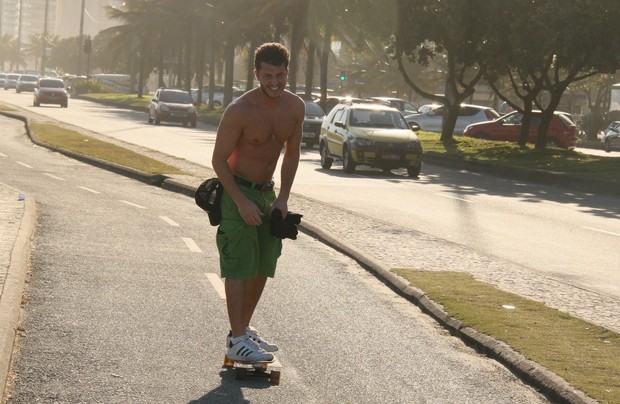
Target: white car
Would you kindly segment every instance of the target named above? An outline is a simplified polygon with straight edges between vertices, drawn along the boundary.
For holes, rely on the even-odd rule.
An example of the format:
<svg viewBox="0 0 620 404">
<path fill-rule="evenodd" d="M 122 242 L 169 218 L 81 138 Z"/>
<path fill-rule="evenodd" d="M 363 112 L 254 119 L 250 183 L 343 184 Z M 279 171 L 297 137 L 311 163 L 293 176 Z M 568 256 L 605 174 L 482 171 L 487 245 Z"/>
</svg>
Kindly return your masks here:
<svg viewBox="0 0 620 404">
<path fill-rule="evenodd" d="M 500 116 L 493 108 L 484 106 L 465 104 L 461 104 L 454 131 L 455 135 L 462 135 L 466 127 L 471 124 L 480 122 L 489 121 L 499 118 Z M 422 131 L 441 132 L 442 128 L 444 108 L 443 105 L 433 104 L 425 107 L 421 113 L 407 115 L 405 118 L 409 124 L 417 125 Z"/>
</svg>

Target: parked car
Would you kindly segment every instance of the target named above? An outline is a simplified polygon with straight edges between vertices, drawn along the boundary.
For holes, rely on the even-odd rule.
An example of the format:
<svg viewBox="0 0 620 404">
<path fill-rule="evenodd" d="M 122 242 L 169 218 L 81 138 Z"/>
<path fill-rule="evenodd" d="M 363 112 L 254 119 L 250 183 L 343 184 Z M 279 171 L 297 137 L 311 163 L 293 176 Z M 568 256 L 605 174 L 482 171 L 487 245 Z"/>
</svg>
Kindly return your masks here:
<svg viewBox="0 0 620 404">
<path fill-rule="evenodd" d="M 172 122 L 180 122 L 185 126 L 189 125 L 196 128 L 197 120 L 197 110 L 189 93 L 183 90 L 171 89 L 157 89 L 149 106 L 149 113 L 148 122 L 158 125 L 163 121 Z"/>
<path fill-rule="evenodd" d="M 35 75 L 23 74 L 19 76 L 16 85 L 16 92 L 19 93 L 25 91 L 33 92 L 36 85 L 38 81 L 39 77 Z"/>
<path fill-rule="evenodd" d="M 36 108 L 42 104 L 57 104 L 61 107 L 68 108 L 68 97 L 63 80 L 56 78 L 39 78 L 34 89 L 33 100 L 33 104 Z"/>
<path fill-rule="evenodd" d="M 305 116 L 303 126 L 302 140 L 308 148 L 312 148 L 316 144 L 318 144 L 321 129 L 321 125 L 325 116 L 325 114 L 321 107 L 314 101 L 305 100 Z"/>
<path fill-rule="evenodd" d="M 520 133 L 523 114 L 517 111 L 513 111 L 493 121 L 474 124 L 468 126 L 464 133 L 464 136 L 490 140 L 517 142 Z M 559 147 L 569 149 L 574 149 L 577 143 L 578 137 L 578 131 L 575 124 L 562 113 L 556 112 L 553 116 L 547 132 L 547 147 Z M 532 111 L 531 123 L 527 140 L 528 143 L 535 143 L 537 138 L 538 128 L 541 121 L 541 111 Z"/>
<path fill-rule="evenodd" d="M 224 86 L 218 86 L 220 85 L 214 87 L 214 99 L 213 104 L 215 108 L 221 108 L 224 104 Z M 209 86 L 203 86 L 202 91 L 202 103 L 206 105 L 209 101 Z M 236 87 L 233 87 L 233 100 L 237 98 L 245 92 Z M 191 95 L 194 103 L 198 102 L 198 89 L 191 89 Z"/>
<path fill-rule="evenodd" d="M 610 152 L 613 150 L 620 150 L 620 121 L 613 121 L 607 128 L 604 133 L 601 139 L 602 147 L 606 152 Z"/>
<path fill-rule="evenodd" d="M 0 72 L 0 86 L 4 87 L 6 77 L 6 73 Z"/>
<path fill-rule="evenodd" d="M 8 73 L 5 78 L 4 87 L 5 90 L 16 88 L 17 81 L 20 75 L 21 74 L 12 73 Z"/>
<path fill-rule="evenodd" d="M 474 123 L 488 121 L 498 118 L 500 116 L 493 108 L 484 106 L 465 104 L 461 104 L 458 115 L 454 131 L 454 134 L 461 135 L 467 126 Z M 444 106 L 437 104 L 431 104 L 425 111 L 417 114 L 406 115 L 405 118 L 408 123 L 416 125 L 423 131 L 441 132 L 443 122 Z"/>
<path fill-rule="evenodd" d="M 343 103 L 335 106 L 323 121 L 319 144 L 322 168 L 330 169 L 334 160 L 342 160 L 344 172 L 349 173 L 354 171 L 357 165 L 364 165 L 380 168 L 385 172 L 398 168 L 405 167 L 409 176 L 417 177 L 421 169 L 423 149 L 417 136 L 397 109 L 379 104 L 354 104 Z"/>
<path fill-rule="evenodd" d="M 416 114 L 420 112 L 414 104 L 409 101 L 403 99 L 390 97 L 371 97 L 370 99 L 376 102 L 385 104 L 395 108 L 399 110 L 404 115 Z"/>
<path fill-rule="evenodd" d="M 337 105 L 341 103 L 360 103 L 369 102 L 371 101 L 360 98 L 348 96 L 327 96 L 326 103 L 325 112 L 328 113 Z"/>
</svg>

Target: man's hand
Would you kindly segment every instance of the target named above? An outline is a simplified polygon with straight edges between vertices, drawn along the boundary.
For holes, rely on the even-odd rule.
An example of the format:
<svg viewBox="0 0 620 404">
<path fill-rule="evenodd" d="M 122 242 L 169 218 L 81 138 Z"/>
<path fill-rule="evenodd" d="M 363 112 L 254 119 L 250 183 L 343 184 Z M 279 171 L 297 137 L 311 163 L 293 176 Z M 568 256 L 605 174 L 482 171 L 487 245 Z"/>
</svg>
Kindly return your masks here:
<svg viewBox="0 0 620 404">
<path fill-rule="evenodd" d="M 269 213 L 270 217 L 272 213 L 275 209 L 279 209 L 282 213 L 282 217 L 286 217 L 288 213 L 288 208 L 287 199 L 285 198 L 281 198 L 279 195 L 274 202 L 272 204 L 269 211 Z"/>
<path fill-rule="evenodd" d="M 238 205 L 238 209 L 240 214 L 243 219 L 248 225 L 252 225 L 257 226 L 262 223 L 262 213 L 258 207 L 253 202 L 246 198 L 242 203 Z"/>
</svg>

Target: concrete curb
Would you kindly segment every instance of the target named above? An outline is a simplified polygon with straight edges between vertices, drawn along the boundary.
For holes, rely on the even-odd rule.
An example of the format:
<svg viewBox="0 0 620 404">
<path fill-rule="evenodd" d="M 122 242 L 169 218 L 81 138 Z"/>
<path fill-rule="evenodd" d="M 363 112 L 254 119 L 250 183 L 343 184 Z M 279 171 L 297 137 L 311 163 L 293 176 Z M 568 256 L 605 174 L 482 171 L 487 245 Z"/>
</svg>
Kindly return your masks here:
<svg viewBox="0 0 620 404">
<path fill-rule="evenodd" d="M 529 360 L 504 343 L 464 325 L 461 321 L 449 316 L 440 305 L 428 298 L 422 290 L 410 286 L 408 282 L 371 258 L 358 249 L 347 245 L 330 233 L 304 220 L 300 225 L 303 232 L 318 239 L 322 242 L 355 260 L 363 267 L 373 273 L 394 291 L 418 306 L 424 312 L 432 317 L 452 334 L 460 339 L 478 351 L 498 361 L 521 379 L 537 389 L 547 397 L 558 403 L 577 404 L 591 404 L 597 402 L 584 393 L 574 388 L 562 378 L 538 364 Z"/>
<path fill-rule="evenodd" d="M 36 203 L 33 199 L 26 197 L 24 211 L 10 258 L 9 267 L 0 302 L 0 354 L 0 401 L 2 400 L 6 385 L 12 358 L 13 349 L 19 325 L 23 298 L 26 282 L 26 277 L 29 267 L 29 261 L 31 242 L 31 238 L 34 232 L 37 214 Z"/>
<path fill-rule="evenodd" d="M 327 245 L 357 261 L 360 265 L 374 274 L 393 290 L 421 308 L 421 310 L 432 317 L 453 335 L 459 338 L 478 351 L 485 354 L 501 363 L 523 380 L 557 403 L 584 404 L 596 403 L 597 402 L 573 387 L 554 373 L 529 360 L 503 343 L 464 325 L 460 321 L 449 316 L 440 305 L 429 299 L 422 290 L 410 286 L 406 280 L 391 272 L 388 268 L 369 257 L 362 251 L 344 242 L 328 232 L 304 219 L 300 225 L 302 232 L 316 238 Z M 28 119 L 21 116 L 0 112 L 5 115 L 23 121 L 29 136 L 35 143 L 104 169 L 139 180 L 148 184 L 159 186 L 163 189 L 193 197 L 196 188 L 163 176 L 150 176 L 128 168 L 57 148 L 34 140 L 28 127 Z M 501 171 L 496 169 L 492 173 L 498 173 Z"/>
<path fill-rule="evenodd" d="M 500 166 L 483 162 L 462 160 L 449 157 L 430 154 L 424 154 L 424 161 L 436 165 L 469 170 L 519 180 L 523 180 L 568 188 L 578 191 L 603 194 L 616 197 L 620 196 L 620 183 L 616 183 L 609 181 L 599 180 L 561 172 L 556 172 L 512 166 Z"/>
</svg>

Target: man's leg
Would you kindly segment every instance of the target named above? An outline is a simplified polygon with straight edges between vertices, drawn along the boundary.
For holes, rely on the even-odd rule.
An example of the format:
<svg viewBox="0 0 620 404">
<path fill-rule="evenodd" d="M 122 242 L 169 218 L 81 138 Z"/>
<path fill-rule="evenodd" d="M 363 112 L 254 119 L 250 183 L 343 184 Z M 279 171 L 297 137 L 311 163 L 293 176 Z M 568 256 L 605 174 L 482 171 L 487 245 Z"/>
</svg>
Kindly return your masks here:
<svg viewBox="0 0 620 404">
<path fill-rule="evenodd" d="M 226 278 L 225 283 L 225 289 L 226 293 L 228 314 L 233 337 L 238 337 L 245 334 L 245 330 L 249 325 L 252 316 L 260 298 L 263 290 L 266 283 L 267 277 L 261 275 L 250 279 L 242 279 Z"/>
</svg>

